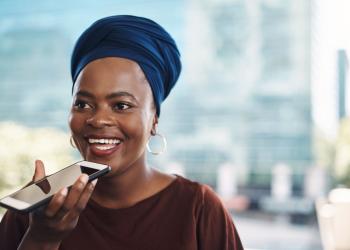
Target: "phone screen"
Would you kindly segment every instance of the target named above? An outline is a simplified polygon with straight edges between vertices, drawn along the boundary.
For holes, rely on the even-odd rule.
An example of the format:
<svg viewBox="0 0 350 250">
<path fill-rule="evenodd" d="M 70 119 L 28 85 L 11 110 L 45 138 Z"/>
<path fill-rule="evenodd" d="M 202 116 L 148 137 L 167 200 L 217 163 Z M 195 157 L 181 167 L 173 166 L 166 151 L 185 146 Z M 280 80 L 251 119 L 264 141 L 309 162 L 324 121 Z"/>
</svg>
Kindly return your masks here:
<svg viewBox="0 0 350 250">
<path fill-rule="evenodd" d="M 83 172 L 88 175 L 92 175 L 100 170 L 84 166 L 77 164 L 72 165 L 72 166 L 65 168 L 60 171 L 45 178 L 33 184 L 26 187 L 9 196 L 18 200 L 23 201 L 30 204 L 34 204 L 42 200 L 51 196 L 57 192 L 64 187 L 68 187 L 72 185 Z"/>
</svg>

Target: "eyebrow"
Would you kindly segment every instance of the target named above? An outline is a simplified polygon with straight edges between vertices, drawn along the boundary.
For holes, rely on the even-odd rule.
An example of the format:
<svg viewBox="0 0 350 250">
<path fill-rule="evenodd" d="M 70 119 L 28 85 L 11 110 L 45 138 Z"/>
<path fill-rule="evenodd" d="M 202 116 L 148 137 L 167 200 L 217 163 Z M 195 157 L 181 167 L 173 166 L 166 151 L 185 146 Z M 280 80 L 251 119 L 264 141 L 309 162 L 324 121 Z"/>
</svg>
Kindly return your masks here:
<svg viewBox="0 0 350 250">
<path fill-rule="evenodd" d="M 93 98 L 94 96 L 94 95 L 86 91 L 82 90 L 81 90 L 77 92 L 76 96 L 81 96 Z"/>
<path fill-rule="evenodd" d="M 111 99 L 119 97 L 129 97 L 135 101 L 137 102 L 137 98 L 136 100 L 135 96 L 128 92 L 124 91 L 120 91 L 118 92 L 114 92 L 106 96 L 108 97 L 105 98 L 110 99 Z M 83 96 L 85 97 L 94 98 L 94 95 L 87 91 L 81 90 L 77 92 L 76 96 Z"/>
</svg>

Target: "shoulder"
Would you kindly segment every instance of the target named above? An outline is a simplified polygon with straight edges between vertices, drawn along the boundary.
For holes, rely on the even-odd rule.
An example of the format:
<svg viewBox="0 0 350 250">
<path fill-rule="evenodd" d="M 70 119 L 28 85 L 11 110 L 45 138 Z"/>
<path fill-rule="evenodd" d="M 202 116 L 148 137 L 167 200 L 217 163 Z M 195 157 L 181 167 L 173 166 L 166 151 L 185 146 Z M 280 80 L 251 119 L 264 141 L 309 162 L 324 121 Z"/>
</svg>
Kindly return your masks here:
<svg viewBox="0 0 350 250">
<path fill-rule="evenodd" d="M 195 215 L 196 220 L 199 249 L 222 249 L 226 250 L 230 249 L 241 250 L 243 249 L 239 236 L 235 228 L 231 215 L 225 207 L 216 193 L 210 186 L 183 178 L 178 180 L 183 183 L 184 189 L 191 193 L 197 201 L 197 208 Z"/>
<path fill-rule="evenodd" d="M 208 185 L 193 181 L 181 176 L 177 176 L 177 179 L 171 184 L 166 193 L 163 197 L 166 205 L 177 206 L 181 203 L 181 207 L 188 211 L 192 211 L 197 219 L 198 218 L 208 216 L 217 216 L 226 217 L 228 216 L 228 212 L 220 199 L 213 189 Z"/>
<path fill-rule="evenodd" d="M 203 193 L 203 189 L 206 189 L 206 186 L 198 182 L 194 181 L 191 180 L 181 176 L 177 176 L 177 179 L 174 181 L 177 183 L 177 187 L 182 193 L 200 197 L 201 197 Z"/>
<path fill-rule="evenodd" d="M 220 199 L 212 188 L 208 185 L 204 184 L 194 181 L 188 179 L 180 176 L 178 176 L 178 180 L 177 181 L 182 194 L 185 195 L 192 196 L 192 198 L 196 199 L 200 206 L 206 206 L 223 207 L 222 203 Z"/>
</svg>

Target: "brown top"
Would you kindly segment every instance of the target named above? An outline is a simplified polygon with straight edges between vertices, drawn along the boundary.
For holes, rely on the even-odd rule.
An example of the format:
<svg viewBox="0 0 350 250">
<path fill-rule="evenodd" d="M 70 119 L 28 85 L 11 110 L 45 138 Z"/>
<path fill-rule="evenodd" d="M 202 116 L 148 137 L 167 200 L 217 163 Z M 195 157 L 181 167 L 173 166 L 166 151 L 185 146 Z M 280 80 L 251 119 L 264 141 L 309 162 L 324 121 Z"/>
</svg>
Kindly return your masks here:
<svg viewBox="0 0 350 250">
<path fill-rule="evenodd" d="M 91 199 L 86 208 L 80 216 L 78 224 L 69 236 L 62 241 L 61 250 L 93 249 L 106 250 L 183 250 L 243 250 L 242 245 L 229 213 L 224 208 L 218 197 L 208 186 L 193 182 L 179 176 L 170 185 L 155 195 L 141 201 L 129 208 L 113 209 L 102 207 Z M 15 250 L 24 234 L 28 225 L 28 216 L 11 212 L 7 212 L 0 224 L 0 249 Z"/>
</svg>

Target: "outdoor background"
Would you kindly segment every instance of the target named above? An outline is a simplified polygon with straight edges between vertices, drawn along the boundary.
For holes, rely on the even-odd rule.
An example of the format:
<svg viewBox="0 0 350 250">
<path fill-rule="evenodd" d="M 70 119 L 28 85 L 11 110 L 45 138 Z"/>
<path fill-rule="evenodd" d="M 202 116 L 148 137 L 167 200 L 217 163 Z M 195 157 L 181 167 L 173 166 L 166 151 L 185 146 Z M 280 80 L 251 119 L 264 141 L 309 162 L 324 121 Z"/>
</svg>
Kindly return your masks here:
<svg viewBox="0 0 350 250">
<path fill-rule="evenodd" d="M 326 196 L 329 190 L 337 185 L 350 186 L 350 122 L 346 118 L 349 110 L 347 88 L 348 58 L 346 49 L 350 46 L 349 15 L 350 4 L 345 0 L 139 0 L 60 1 L 0 0 L 0 197 L 26 184 L 31 179 L 35 159 L 43 159 L 50 173 L 80 159 L 78 153 L 70 146 L 67 119 L 71 100 L 70 57 L 74 43 L 82 31 L 98 18 L 118 14 L 130 14 L 148 17 L 158 22 L 171 33 L 179 45 L 183 62 L 183 72 L 170 97 L 163 103 L 159 131 L 167 137 L 168 151 L 160 156 L 148 156 L 152 165 L 169 173 L 177 173 L 212 186 L 222 198 L 232 215 L 245 247 L 252 249 L 281 250 L 322 250 L 314 203 L 317 198 Z"/>
</svg>

